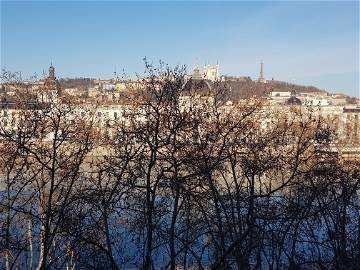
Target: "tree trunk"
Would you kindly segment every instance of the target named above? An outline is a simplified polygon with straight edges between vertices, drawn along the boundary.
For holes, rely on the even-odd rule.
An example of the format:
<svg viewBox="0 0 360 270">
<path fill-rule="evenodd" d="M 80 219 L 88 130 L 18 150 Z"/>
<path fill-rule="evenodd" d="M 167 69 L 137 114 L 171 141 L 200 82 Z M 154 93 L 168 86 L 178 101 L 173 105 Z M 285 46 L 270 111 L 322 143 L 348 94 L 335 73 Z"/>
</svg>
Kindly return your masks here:
<svg viewBox="0 0 360 270">
<path fill-rule="evenodd" d="M 32 270 L 33 258 L 33 250 L 32 233 L 32 222 L 31 218 L 29 218 L 28 225 L 28 233 L 29 249 L 30 257 L 28 267 L 29 270 Z"/>
<path fill-rule="evenodd" d="M 169 239 L 170 251 L 170 255 L 171 263 L 170 268 L 171 270 L 175 270 L 176 266 L 176 261 L 175 242 L 175 234 L 177 217 L 179 200 L 180 192 L 179 183 L 176 182 L 175 184 L 176 188 L 175 193 L 175 198 L 173 211 L 172 216 Z"/>
</svg>

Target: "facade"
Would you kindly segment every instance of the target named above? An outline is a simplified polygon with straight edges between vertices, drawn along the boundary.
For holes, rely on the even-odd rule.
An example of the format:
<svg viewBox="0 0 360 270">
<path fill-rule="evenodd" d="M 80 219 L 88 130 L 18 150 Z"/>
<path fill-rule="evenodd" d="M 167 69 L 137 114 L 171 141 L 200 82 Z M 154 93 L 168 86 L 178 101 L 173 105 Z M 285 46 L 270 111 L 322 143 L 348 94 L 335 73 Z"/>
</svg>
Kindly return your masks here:
<svg viewBox="0 0 360 270">
<path fill-rule="evenodd" d="M 199 67 L 200 66 L 195 65 L 191 78 L 197 80 L 203 80 L 201 79 L 207 80 L 212 82 L 220 80 L 220 74 L 219 65 L 206 65 L 202 71 Z"/>
<path fill-rule="evenodd" d="M 219 65 L 206 65 L 204 68 L 204 79 L 209 80 L 213 82 L 219 80 L 220 78 Z"/>
</svg>

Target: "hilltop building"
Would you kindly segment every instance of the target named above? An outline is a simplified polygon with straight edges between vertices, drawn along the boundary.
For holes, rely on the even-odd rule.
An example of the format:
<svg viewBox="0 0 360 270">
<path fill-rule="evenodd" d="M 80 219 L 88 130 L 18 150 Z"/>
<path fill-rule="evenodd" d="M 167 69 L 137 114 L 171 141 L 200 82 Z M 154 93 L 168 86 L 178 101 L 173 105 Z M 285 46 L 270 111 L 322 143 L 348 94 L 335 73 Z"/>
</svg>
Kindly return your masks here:
<svg viewBox="0 0 360 270">
<path fill-rule="evenodd" d="M 208 65 L 204 67 L 204 79 L 212 81 L 212 82 L 215 81 L 219 80 L 220 76 L 219 67 L 218 63 L 217 65 Z"/>
<path fill-rule="evenodd" d="M 192 75 L 192 79 L 199 80 L 203 80 L 201 79 L 207 80 L 212 82 L 216 81 L 220 79 L 220 75 L 219 66 L 218 64 L 216 65 L 208 65 L 204 66 L 203 72 L 198 65 L 195 65 Z"/>
<path fill-rule="evenodd" d="M 193 70 L 192 79 L 199 80 L 203 79 L 203 74 L 202 76 L 200 68 L 196 65 Z"/>
<path fill-rule="evenodd" d="M 211 83 L 212 85 L 212 81 L 206 78 L 205 74 L 201 72 L 200 68 L 196 65 L 194 66 L 193 72 L 191 76 L 187 78 L 185 84 L 183 85 L 183 89 L 189 91 L 195 91 L 199 93 L 208 93 L 212 88 Z"/>
</svg>

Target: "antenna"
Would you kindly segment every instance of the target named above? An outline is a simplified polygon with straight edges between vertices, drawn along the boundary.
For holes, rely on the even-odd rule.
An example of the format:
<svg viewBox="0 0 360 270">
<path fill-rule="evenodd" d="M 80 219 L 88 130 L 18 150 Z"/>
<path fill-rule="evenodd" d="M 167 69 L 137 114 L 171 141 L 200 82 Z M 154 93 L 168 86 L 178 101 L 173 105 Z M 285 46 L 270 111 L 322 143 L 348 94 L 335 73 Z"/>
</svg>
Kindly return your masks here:
<svg viewBox="0 0 360 270">
<path fill-rule="evenodd" d="M 265 78 L 264 80 L 263 65 L 263 61 L 261 57 L 260 68 L 260 73 L 259 82 L 264 82 Z"/>
<path fill-rule="evenodd" d="M 117 81 L 118 79 L 116 68 L 116 66 L 114 66 L 114 81 Z"/>
</svg>

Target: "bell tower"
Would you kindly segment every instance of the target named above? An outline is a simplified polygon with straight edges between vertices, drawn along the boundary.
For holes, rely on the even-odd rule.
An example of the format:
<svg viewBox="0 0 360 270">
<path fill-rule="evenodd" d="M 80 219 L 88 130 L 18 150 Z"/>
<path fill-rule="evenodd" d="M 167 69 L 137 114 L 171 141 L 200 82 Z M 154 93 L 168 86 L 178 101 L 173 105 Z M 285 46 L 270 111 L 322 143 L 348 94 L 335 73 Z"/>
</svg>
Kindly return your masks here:
<svg viewBox="0 0 360 270">
<path fill-rule="evenodd" d="M 51 62 L 51 66 L 49 68 L 49 73 L 48 78 L 54 80 L 56 79 L 55 74 L 55 69 L 52 64 Z"/>
<path fill-rule="evenodd" d="M 48 76 L 45 80 L 43 87 L 44 93 L 46 93 L 46 97 L 47 96 L 45 100 L 49 100 L 50 96 L 53 100 L 54 99 L 60 95 L 61 95 L 61 90 L 60 85 L 55 75 L 55 69 L 53 65 L 51 64 L 48 70 L 49 70 Z"/>
</svg>

